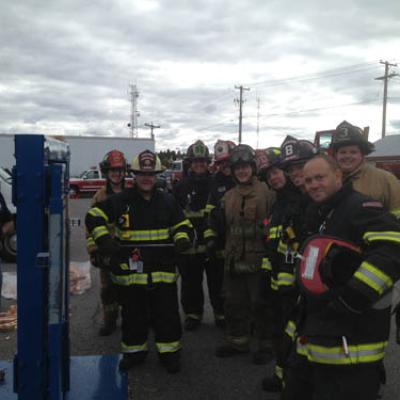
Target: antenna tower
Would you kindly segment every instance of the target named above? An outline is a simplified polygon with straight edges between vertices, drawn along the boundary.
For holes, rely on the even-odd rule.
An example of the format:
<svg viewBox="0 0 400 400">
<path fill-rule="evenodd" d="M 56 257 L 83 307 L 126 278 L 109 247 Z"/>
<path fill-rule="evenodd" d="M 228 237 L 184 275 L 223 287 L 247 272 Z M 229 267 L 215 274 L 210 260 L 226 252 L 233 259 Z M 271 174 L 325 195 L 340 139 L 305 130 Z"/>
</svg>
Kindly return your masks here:
<svg viewBox="0 0 400 400">
<path fill-rule="evenodd" d="M 137 109 L 138 98 L 139 96 L 139 92 L 136 85 L 130 84 L 129 87 L 129 92 L 131 104 L 131 108 L 130 123 L 128 123 L 128 127 L 130 128 L 130 133 L 132 138 L 137 138 L 138 136 L 138 118 L 140 114 Z"/>
</svg>

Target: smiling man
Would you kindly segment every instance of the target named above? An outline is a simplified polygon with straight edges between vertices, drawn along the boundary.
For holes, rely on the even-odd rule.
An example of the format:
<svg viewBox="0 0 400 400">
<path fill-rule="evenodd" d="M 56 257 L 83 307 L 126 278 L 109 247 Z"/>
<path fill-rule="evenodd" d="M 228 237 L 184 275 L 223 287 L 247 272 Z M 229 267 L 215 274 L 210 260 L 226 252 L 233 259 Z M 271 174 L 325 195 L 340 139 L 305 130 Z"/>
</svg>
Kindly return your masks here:
<svg viewBox="0 0 400 400">
<path fill-rule="evenodd" d="M 400 217 L 400 184 L 394 175 L 387 171 L 377 168 L 366 162 L 365 157 L 373 151 L 374 147 L 366 138 L 363 133 L 362 129 L 345 121 L 337 126 L 333 142 L 334 157 L 337 161 L 346 181 L 352 181 L 354 189 L 371 197 L 382 202 L 385 209 L 393 213 L 396 217 Z"/>
<path fill-rule="evenodd" d="M 307 266 L 307 272 L 297 274 L 297 281 L 302 291 L 300 308 L 297 317 L 296 349 L 296 355 L 288 362 L 285 371 L 284 399 L 324 399 L 337 400 L 362 398 L 368 400 L 376 400 L 381 381 L 385 351 L 389 337 L 390 327 L 391 293 L 395 283 L 400 277 L 400 227 L 394 216 L 385 211 L 381 203 L 354 190 L 350 182 L 343 184 L 341 170 L 334 160 L 321 153 L 304 165 L 305 188 L 314 203 L 307 214 L 307 231 L 313 236 L 304 243 L 301 251 L 303 255 L 298 271 L 304 271 L 303 266 Z M 310 281 L 323 291 L 312 291 Z M 310 253 L 322 255 L 313 258 Z"/>
<path fill-rule="evenodd" d="M 130 170 L 136 174 L 136 183 L 133 187 L 111 196 L 91 208 L 86 217 L 86 226 L 102 255 L 109 260 L 107 269 L 116 288 L 118 300 L 121 306 L 122 328 L 122 347 L 123 357 L 119 365 L 120 369 L 126 371 L 145 361 L 148 351 L 148 330 L 154 328 L 156 345 L 160 361 L 169 373 L 176 373 L 180 370 L 181 329 L 176 282 L 177 276 L 175 265 L 175 252 L 180 253 L 190 248 L 193 237 L 193 227 L 175 200 L 170 194 L 157 190 L 156 186 L 157 174 L 162 171 L 161 163 L 156 154 L 149 150 L 144 150 L 132 160 Z M 109 224 L 115 225 L 115 234 L 111 235 Z"/>
</svg>

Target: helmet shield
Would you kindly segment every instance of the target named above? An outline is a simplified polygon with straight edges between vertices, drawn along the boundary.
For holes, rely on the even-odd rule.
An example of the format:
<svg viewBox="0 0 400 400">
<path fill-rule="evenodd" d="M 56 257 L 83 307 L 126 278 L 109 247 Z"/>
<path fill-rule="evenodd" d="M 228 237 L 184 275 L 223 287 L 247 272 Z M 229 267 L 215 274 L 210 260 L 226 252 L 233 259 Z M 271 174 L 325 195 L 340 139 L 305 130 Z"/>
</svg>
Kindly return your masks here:
<svg viewBox="0 0 400 400">
<path fill-rule="evenodd" d="M 196 159 L 203 159 L 209 162 L 210 160 L 209 154 L 209 150 L 207 146 L 201 140 L 197 140 L 196 142 L 189 146 L 188 150 L 187 151 L 186 158 L 190 161 L 192 161 Z"/>
<path fill-rule="evenodd" d="M 218 140 L 214 146 L 214 156 L 215 162 L 229 161 L 229 158 L 231 153 L 233 149 L 236 145 L 231 141 Z"/>
<path fill-rule="evenodd" d="M 162 172 L 161 162 L 156 154 L 149 150 L 146 150 L 142 152 L 132 160 L 131 169 L 134 173 L 152 173 L 156 174 L 157 173 Z"/>
</svg>

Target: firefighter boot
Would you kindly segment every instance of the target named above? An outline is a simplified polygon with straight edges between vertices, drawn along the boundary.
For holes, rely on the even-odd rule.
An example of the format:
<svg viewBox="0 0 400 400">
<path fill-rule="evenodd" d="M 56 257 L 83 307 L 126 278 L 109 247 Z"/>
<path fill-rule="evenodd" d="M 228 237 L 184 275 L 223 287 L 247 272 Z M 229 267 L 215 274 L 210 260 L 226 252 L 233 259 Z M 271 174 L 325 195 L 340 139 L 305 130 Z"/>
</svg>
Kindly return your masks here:
<svg viewBox="0 0 400 400">
<path fill-rule="evenodd" d="M 143 364 L 146 358 L 148 352 L 142 351 L 134 353 L 124 353 L 122 358 L 119 364 L 119 369 L 122 371 L 127 371 L 137 365 Z"/>
<path fill-rule="evenodd" d="M 104 305 L 103 308 L 103 324 L 101 328 L 99 330 L 99 335 L 102 336 L 108 336 L 112 334 L 116 329 L 117 325 L 118 311 L 118 305 L 116 304 L 112 304 L 110 305 Z"/>
<path fill-rule="evenodd" d="M 273 392 L 280 392 L 282 389 L 282 382 L 280 378 L 275 374 L 270 377 L 267 377 L 262 380 L 262 388 L 264 391 Z"/>
<path fill-rule="evenodd" d="M 161 363 L 168 373 L 173 374 L 178 373 L 180 370 L 181 365 L 180 364 L 180 351 L 176 351 L 174 352 L 164 353 L 159 355 Z"/>
</svg>

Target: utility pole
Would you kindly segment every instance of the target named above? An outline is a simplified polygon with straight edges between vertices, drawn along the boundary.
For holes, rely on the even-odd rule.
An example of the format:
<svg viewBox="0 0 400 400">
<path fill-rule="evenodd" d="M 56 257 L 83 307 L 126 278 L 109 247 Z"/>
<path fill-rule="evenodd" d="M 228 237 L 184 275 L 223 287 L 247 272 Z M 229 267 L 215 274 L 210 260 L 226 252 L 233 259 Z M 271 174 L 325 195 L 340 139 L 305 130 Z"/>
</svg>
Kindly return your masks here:
<svg viewBox="0 0 400 400">
<path fill-rule="evenodd" d="M 243 97 L 243 92 L 244 90 L 249 91 L 250 89 L 251 88 L 246 88 L 241 85 L 242 86 L 235 86 L 235 89 L 239 89 L 240 91 L 240 95 L 239 100 L 235 99 L 235 100 L 239 102 L 239 136 L 238 140 L 239 144 L 241 144 L 242 136 L 242 106 L 244 102 Z"/>
<path fill-rule="evenodd" d="M 391 64 L 387 61 L 382 61 L 381 59 L 380 64 L 386 65 L 385 66 L 385 72 L 384 76 L 376 78 L 374 79 L 377 80 L 383 80 L 384 82 L 383 106 L 382 121 L 382 138 L 384 138 L 386 133 L 386 114 L 387 100 L 387 96 L 388 80 L 393 77 L 399 75 L 396 73 L 390 73 L 389 75 L 389 67 L 397 67 L 397 64 Z"/>
<path fill-rule="evenodd" d="M 145 127 L 149 127 L 151 132 L 151 139 L 155 140 L 154 139 L 154 135 L 153 130 L 157 128 L 158 128 L 162 127 L 159 125 L 155 125 L 152 123 L 149 124 L 147 123 L 144 124 Z"/>
<path fill-rule="evenodd" d="M 257 136 L 257 143 L 256 148 L 260 147 L 259 146 L 259 126 L 260 110 L 260 99 L 261 98 L 257 97 L 257 132 L 256 130 Z"/>
</svg>

